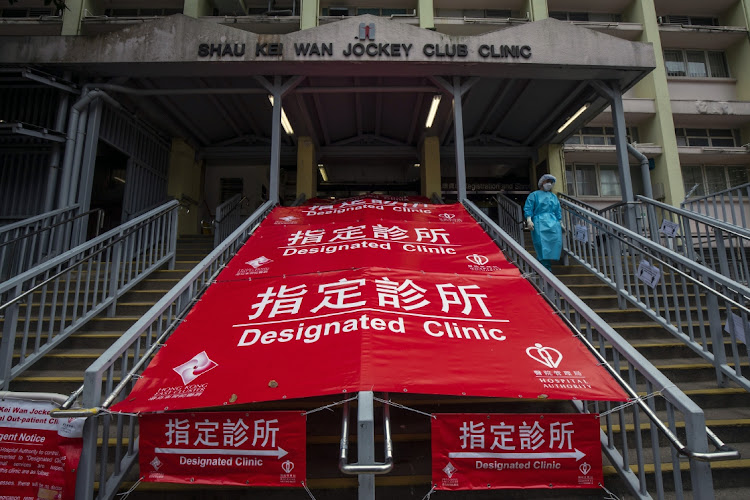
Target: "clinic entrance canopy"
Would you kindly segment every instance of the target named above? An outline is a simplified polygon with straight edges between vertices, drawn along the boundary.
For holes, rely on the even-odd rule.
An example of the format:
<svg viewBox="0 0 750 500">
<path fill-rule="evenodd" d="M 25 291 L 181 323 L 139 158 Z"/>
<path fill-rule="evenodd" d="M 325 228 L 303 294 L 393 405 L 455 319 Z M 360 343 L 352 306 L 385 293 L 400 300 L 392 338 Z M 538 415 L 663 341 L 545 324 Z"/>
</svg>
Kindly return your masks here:
<svg viewBox="0 0 750 500">
<path fill-rule="evenodd" d="M 552 19 L 522 24 L 477 36 L 450 36 L 368 14 L 288 34 L 258 34 L 204 20 L 175 15 L 96 36 L 5 37 L 0 47 L 0 65 L 32 66 L 58 74 L 69 69 L 77 81 L 94 82 L 124 105 L 166 133 L 191 140 L 205 157 L 226 155 L 267 158 L 272 136 L 272 107 L 268 101 L 269 85 L 276 85 L 294 133 L 281 137 L 281 155 L 294 153 L 297 137 L 310 137 L 321 155 L 345 156 L 360 147 L 375 155 L 412 154 L 426 135 L 438 136 L 446 154 L 454 154 L 454 118 L 451 100 L 460 90 L 466 156 L 507 154 L 528 155 L 542 144 L 563 142 L 569 133 L 605 109 L 611 102 L 601 94 L 600 82 L 622 94 L 654 68 L 655 60 L 651 44 L 628 41 Z M 426 118 L 435 94 L 444 98 L 431 129 L 425 130 Z M 586 109 L 571 126 L 558 133 L 560 126 L 585 105 Z"/>
</svg>

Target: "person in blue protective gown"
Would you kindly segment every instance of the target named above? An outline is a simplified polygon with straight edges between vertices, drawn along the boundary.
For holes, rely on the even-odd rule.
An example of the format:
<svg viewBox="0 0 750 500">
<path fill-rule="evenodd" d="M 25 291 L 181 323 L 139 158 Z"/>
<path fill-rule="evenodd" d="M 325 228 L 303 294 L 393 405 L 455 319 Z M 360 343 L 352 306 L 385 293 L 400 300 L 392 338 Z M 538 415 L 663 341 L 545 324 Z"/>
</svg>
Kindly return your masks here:
<svg viewBox="0 0 750 500">
<path fill-rule="evenodd" d="M 551 192 L 553 186 L 556 181 L 554 176 L 545 173 L 539 180 L 538 184 L 539 190 L 532 192 L 528 197 L 524 206 L 524 214 L 527 226 L 531 230 L 533 244 L 538 260 L 551 272 L 551 261 L 560 259 L 562 248 L 561 208 L 557 196 Z"/>
</svg>

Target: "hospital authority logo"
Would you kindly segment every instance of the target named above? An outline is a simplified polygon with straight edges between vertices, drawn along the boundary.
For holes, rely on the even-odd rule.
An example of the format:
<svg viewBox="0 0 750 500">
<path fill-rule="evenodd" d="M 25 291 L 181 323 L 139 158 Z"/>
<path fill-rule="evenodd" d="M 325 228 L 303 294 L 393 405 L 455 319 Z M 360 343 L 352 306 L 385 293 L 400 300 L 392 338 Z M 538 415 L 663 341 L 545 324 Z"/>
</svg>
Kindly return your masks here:
<svg viewBox="0 0 750 500">
<path fill-rule="evenodd" d="M 594 483 L 594 479 L 593 475 L 589 475 L 592 469 L 592 466 L 586 462 L 585 462 L 579 466 L 579 470 L 582 475 L 578 477 L 578 485 L 591 485 Z"/>
<path fill-rule="evenodd" d="M 501 270 L 501 268 L 497 266 L 489 266 L 485 265 L 489 262 L 489 258 L 486 256 L 478 254 L 466 255 L 466 259 L 474 265 L 468 265 L 468 267 L 471 271 L 482 272 L 493 272 Z"/>
<path fill-rule="evenodd" d="M 292 484 L 296 483 L 296 474 L 291 473 L 294 470 L 295 466 L 294 462 L 290 461 L 291 460 L 287 460 L 281 464 L 282 471 L 285 473 L 280 474 L 280 483 Z"/>
<path fill-rule="evenodd" d="M 264 256 L 259 257 L 245 262 L 246 265 L 250 266 L 250 268 L 239 269 L 235 276 L 257 275 L 260 274 L 265 274 L 269 272 L 269 269 L 265 266 L 274 261 Z"/>
<path fill-rule="evenodd" d="M 172 369 L 181 376 L 184 386 L 189 384 L 201 375 L 206 373 L 219 365 L 217 363 L 210 359 L 205 351 L 203 351 L 188 361 Z"/>
<path fill-rule="evenodd" d="M 365 40 L 374 41 L 375 39 L 375 23 L 360 23 L 359 27 L 359 31 L 357 39 L 361 40 Z"/>
<path fill-rule="evenodd" d="M 527 355 L 538 362 L 550 368 L 557 368 L 564 357 L 558 350 L 551 347 L 545 347 L 539 343 L 535 343 L 535 345 L 526 349 Z"/>
<path fill-rule="evenodd" d="M 455 214 L 447 213 L 442 213 L 438 215 L 439 220 L 442 222 L 458 223 L 464 221 L 460 218 L 457 218 Z"/>
</svg>

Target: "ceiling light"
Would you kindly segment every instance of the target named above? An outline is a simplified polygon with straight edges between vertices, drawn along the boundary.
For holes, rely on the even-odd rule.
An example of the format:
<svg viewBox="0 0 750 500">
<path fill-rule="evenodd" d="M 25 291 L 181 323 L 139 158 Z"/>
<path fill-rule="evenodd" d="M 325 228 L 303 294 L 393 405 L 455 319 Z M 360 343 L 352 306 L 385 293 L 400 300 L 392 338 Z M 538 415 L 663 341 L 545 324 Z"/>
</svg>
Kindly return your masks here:
<svg viewBox="0 0 750 500">
<path fill-rule="evenodd" d="M 294 132 L 290 123 L 282 106 L 281 113 L 281 120 L 282 126 L 287 135 L 293 135 Z M 274 99 L 273 95 L 268 95 L 268 99 L 272 106 L 274 105 Z"/>
<path fill-rule="evenodd" d="M 432 125 L 438 109 L 441 99 L 441 95 L 440 94 L 433 96 L 431 104 L 425 124 L 425 128 L 430 128 Z"/>
<path fill-rule="evenodd" d="M 125 179 L 122 178 L 117 176 L 113 176 L 113 178 L 114 180 L 124 184 L 126 183 Z"/>
<path fill-rule="evenodd" d="M 422 167 L 421 166 L 421 164 L 419 163 L 415 163 L 414 162 L 413 167 L 418 168 Z"/>
<path fill-rule="evenodd" d="M 328 182 L 328 176 L 325 168 L 323 164 L 318 164 L 318 169 L 324 182 Z"/>
<path fill-rule="evenodd" d="M 559 128 L 558 127 L 557 133 L 561 133 L 564 130 L 580 116 L 589 106 L 588 102 L 587 104 L 585 104 L 572 116 Z"/>
</svg>

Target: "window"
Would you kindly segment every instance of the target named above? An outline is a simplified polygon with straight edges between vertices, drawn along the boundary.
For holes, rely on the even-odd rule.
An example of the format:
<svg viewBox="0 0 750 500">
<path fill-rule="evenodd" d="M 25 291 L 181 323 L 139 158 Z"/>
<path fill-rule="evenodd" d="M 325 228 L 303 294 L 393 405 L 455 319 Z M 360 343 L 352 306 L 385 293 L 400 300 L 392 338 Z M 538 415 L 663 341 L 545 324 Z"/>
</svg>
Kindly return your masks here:
<svg viewBox="0 0 750 500">
<path fill-rule="evenodd" d="M 615 139 L 614 128 L 610 127 L 583 127 L 577 131 L 565 141 L 565 144 L 603 145 L 615 145 Z M 638 140 L 636 128 L 627 127 L 627 141 L 632 142 Z"/>
<path fill-rule="evenodd" d="M 4 9 L 0 8 L 0 17 L 5 18 L 36 18 L 46 16 L 53 16 L 60 15 L 60 11 L 52 7 L 42 7 L 38 8 L 6 8 Z"/>
<path fill-rule="evenodd" d="M 468 10 L 456 9 L 435 9 L 435 17 L 456 17 L 479 18 L 510 18 L 514 16 L 511 10 L 499 9 L 472 9 Z"/>
<path fill-rule="evenodd" d="M 719 26 L 719 19 L 712 17 L 689 16 L 673 15 L 659 17 L 660 24 L 678 24 L 688 26 Z"/>
<path fill-rule="evenodd" d="M 675 130 L 678 146 L 726 147 L 736 147 L 739 142 L 739 130 L 723 129 L 703 129 L 677 128 Z"/>
<path fill-rule="evenodd" d="M 667 71 L 667 76 L 686 76 L 700 78 L 725 78 L 729 77 L 729 72 L 724 52 L 718 51 L 687 50 L 679 49 L 669 49 L 664 51 L 665 66 Z"/>
<path fill-rule="evenodd" d="M 619 14 L 605 13 L 569 12 L 565 12 L 560 11 L 556 12 L 550 12 L 549 15 L 552 18 L 564 21 L 593 22 L 621 22 L 623 17 Z"/>
<path fill-rule="evenodd" d="M 685 193 L 688 194 L 697 184 L 697 188 L 691 193 L 691 197 L 698 197 L 710 194 L 750 182 L 750 166 L 693 165 L 681 166 Z"/>
<path fill-rule="evenodd" d="M 175 14 L 181 14 L 184 9 L 155 8 L 116 8 L 112 9 L 105 9 L 105 15 L 112 17 L 144 17 L 167 16 Z"/>
<path fill-rule="evenodd" d="M 604 164 L 574 164 L 566 166 L 567 193 L 571 196 L 578 197 L 621 197 L 621 189 L 618 165 Z M 643 184 L 640 170 L 641 166 L 631 166 L 631 177 L 634 193 L 638 194 L 643 192 Z"/>
<path fill-rule="evenodd" d="M 243 193 L 243 178 L 220 178 L 220 203 L 223 203 L 229 199 L 234 195 Z"/>
</svg>

